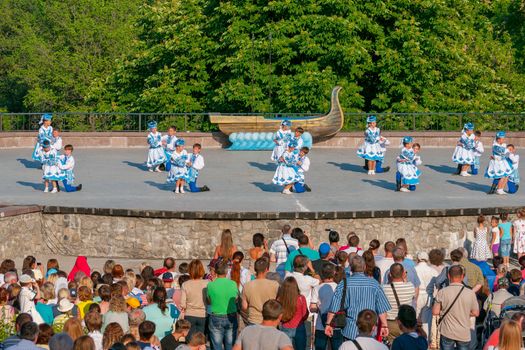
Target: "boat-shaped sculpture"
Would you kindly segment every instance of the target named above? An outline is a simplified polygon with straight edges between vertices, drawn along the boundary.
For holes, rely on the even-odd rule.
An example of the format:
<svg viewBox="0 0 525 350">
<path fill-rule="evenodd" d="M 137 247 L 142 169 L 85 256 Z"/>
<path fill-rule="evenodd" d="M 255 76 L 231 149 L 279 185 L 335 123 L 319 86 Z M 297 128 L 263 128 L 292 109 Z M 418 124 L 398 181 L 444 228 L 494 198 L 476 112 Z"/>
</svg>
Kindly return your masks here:
<svg viewBox="0 0 525 350">
<path fill-rule="evenodd" d="M 289 119 L 292 123 L 292 129 L 296 127 L 301 127 L 311 134 L 314 140 L 319 140 L 328 138 L 333 136 L 341 130 L 344 120 L 344 115 L 339 100 L 339 92 L 342 88 L 337 86 L 332 90 L 331 99 L 331 107 L 328 114 L 321 116 L 295 117 L 270 117 L 259 115 L 252 115 L 248 114 L 242 115 L 231 115 L 216 113 L 210 113 L 210 119 L 211 123 L 216 123 L 223 134 L 230 135 L 236 133 L 263 133 L 274 132 L 278 130 L 283 119 Z"/>
</svg>

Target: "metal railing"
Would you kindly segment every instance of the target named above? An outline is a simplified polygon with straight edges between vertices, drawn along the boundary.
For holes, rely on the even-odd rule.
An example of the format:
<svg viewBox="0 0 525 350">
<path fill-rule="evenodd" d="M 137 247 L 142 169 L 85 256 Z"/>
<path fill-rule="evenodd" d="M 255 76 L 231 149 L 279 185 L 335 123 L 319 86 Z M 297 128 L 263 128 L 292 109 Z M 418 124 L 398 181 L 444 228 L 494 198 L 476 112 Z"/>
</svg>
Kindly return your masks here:
<svg viewBox="0 0 525 350">
<path fill-rule="evenodd" d="M 53 113 L 53 126 L 64 131 L 95 132 L 120 131 L 146 131 L 148 121 L 153 120 L 158 122 L 160 130 L 165 130 L 172 125 L 176 126 L 179 131 L 201 131 L 205 132 L 218 130 L 217 126 L 210 123 L 209 118 L 209 113 L 108 113 L 65 112 L 61 113 Z M 475 124 L 476 129 L 487 130 L 525 131 L 525 113 L 508 113 L 504 112 L 482 113 L 463 113 L 431 112 L 429 113 L 374 113 L 378 118 L 378 124 L 382 130 L 393 131 L 456 131 L 461 129 L 464 123 L 471 122 Z M 38 129 L 41 113 L 0 113 L 0 131 L 34 131 Z M 345 113 L 343 131 L 362 131 L 366 126 L 366 117 L 372 113 L 351 113 Z M 318 116 L 323 113 L 252 113 L 270 118 L 285 116 L 289 117 Z M 249 113 L 236 113 L 241 116 Z M 235 113 L 226 113 L 230 115 L 235 115 Z"/>
</svg>

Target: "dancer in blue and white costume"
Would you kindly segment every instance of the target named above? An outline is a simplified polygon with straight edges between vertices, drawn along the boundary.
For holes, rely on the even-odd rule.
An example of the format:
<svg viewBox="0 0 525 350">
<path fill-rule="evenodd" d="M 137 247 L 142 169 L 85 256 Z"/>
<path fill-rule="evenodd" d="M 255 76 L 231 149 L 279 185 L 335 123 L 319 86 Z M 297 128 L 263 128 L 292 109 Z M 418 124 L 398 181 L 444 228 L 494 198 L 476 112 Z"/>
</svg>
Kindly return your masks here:
<svg viewBox="0 0 525 350">
<path fill-rule="evenodd" d="M 74 182 L 75 178 L 74 174 L 75 160 L 72 154 L 73 150 L 73 146 L 68 144 L 64 148 L 64 154 L 58 157 L 58 166 L 63 172 L 65 177 L 63 180 L 63 184 L 66 192 L 74 192 L 82 190 L 82 184 L 78 185 L 79 186 L 74 186 Z"/>
<path fill-rule="evenodd" d="M 408 136 L 402 139 L 403 147 L 400 154 L 397 158 L 397 170 L 400 174 L 401 180 L 399 191 L 404 192 L 411 192 L 409 187 L 419 184 L 419 179 L 421 172 L 416 165 L 417 161 L 417 157 L 415 152 L 413 148 L 413 138 Z"/>
<path fill-rule="evenodd" d="M 364 144 L 359 147 L 357 151 L 357 155 L 362 158 L 368 161 L 368 175 L 374 175 L 375 173 L 376 161 L 383 161 L 384 157 L 384 153 L 380 143 L 382 139 L 380 129 L 376 126 L 377 122 L 376 116 L 369 116 L 367 119 L 368 127 L 365 132 L 365 137 Z"/>
<path fill-rule="evenodd" d="M 294 140 L 297 144 L 296 148 L 296 152 L 299 153 L 302 148 L 303 148 L 304 142 L 302 138 L 303 132 L 304 134 L 304 129 L 301 127 L 297 127 L 295 130 L 293 135 L 291 136 L 290 141 Z"/>
<path fill-rule="evenodd" d="M 506 135 L 504 131 L 500 131 L 496 133 L 496 137 L 493 143 L 492 150 L 492 154 L 485 175 L 485 177 L 492 179 L 498 179 L 497 184 L 493 183 L 491 188 L 487 194 L 495 194 L 503 195 L 507 194 L 504 190 L 505 186 L 507 185 L 508 177 L 513 174 L 514 170 L 508 159 L 510 153 L 505 142 Z"/>
<path fill-rule="evenodd" d="M 474 150 L 475 161 L 471 168 L 471 173 L 472 175 L 476 175 L 479 173 L 481 156 L 484 152 L 484 146 L 482 141 L 481 140 L 481 131 L 477 130 L 474 134 L 475 135 Z"/>
<path fill-rule="evenodd" d="M 185 194 L 184 187 L 185 182 L 189 181 L 188 172 L 188 167 L 189 157 L 187 152 L 184 148 L 185 143 L 184 139 L 178 138 L 175 144 L 176 146 L 174 153 L 173 151 L 170 161 L 171 163 L 171 168 L 168 175 L 167 182 L 170 183 L 175 183 L 175 188 L 173 192 L 178 193 Z"/>
<path fill-rule="evenodd" d="M 205 184 L 202 188 L 197 186 L 197 180 L 199 175 L 199 171 L 203 169 L 205 165 L 203 156 L 201 154 L 201 144 L 197 143 L 193 145 L 193 152 L 190 156 L 187 164 L 188 168 L 188 181 L 190 192 L 203 192 L 211 190 Z"/>
<path fill-rule="evenodd" d="M 295 151 L 297 144 L 294 140 L 287 143 L 287 148 L 278 160 L 278 166 L 273 177 L 272 182 L 277 185 L 284 186 L 282 193 L 285 194 L 289 194 L 293 193 L 290 190 L 295 183 L 301 181 L 301 177 L 298 173 L 297 168 L 298 155 Z"/>
<path fill-rule="evenodd" d="M 157 121 L 151 121 L 147 123 L 150 131 L 147 137 L 147 141 L 149 148 L 147 160 L 146 164 L 150 172 L 157 171 L 155 172 L 160 172 L 159 166 L 166 161 L 166 157 L 163 150 L 162 145 L 162 137 L 161 133 L 157 131 Z"/>
<path fill-rule="evenodd" d="M 509 151 L 508 160 L 511 165 L 513 169 L 513 173 L 509 177 L 507 185 L 509 194 L 513 194 L 517 192 L 519 188 L 520 177 L 519 174 L 519 156 L 516 152 L 514 144 L 510 144 L 506 146 Z"/>
<path fill-rule="evenodd" d="M 276 133 L 273 141 L 275 144 L 272 154 L 271 159 L 275 162 L 279 162 L 280 157 L 286 151 L 286 146 L 291 139 L 293 135 L 290 129 L 292 123 L 288 120 L 282 120 L 280 129 Z"/>
<path fill-rule="evenodd" d="M 56 150 L 59 155 L 60 153 L 61 149 L 62 151 L 63 144 L 62 137 L 61 139 L 60 133 L 60 129 L 55 128 L 52 133 L 51 146 L 52 148 Z"/>
<path fill-rule="evenodd" d="M 177 138 L 175 135 L 177 130 L 175 126 L 170 126 L 168 129 L 168 134 L 161 137 L 162 144 L 163 148 L 164 146 L 164 151 L 166 159 L 165 166 L 165 170 L 169 172 L 171 168 L 171 164 L 170 162 L 171 156 L 175 149 L 175 145 Z"/>
<path fill-rule="evenodd" d="M 53 137 L 53 127 L 51 126 L 52 118 L 52 114 L 43 114 L 39 123 L 40 127 L 38 133 L 37 140 L 32 156 L 32 160 L 39 160 L 39 153 L 42 146 L 43 141 L 46 140 L 52 141 Z"/>
<path fill-rule="evenodd" d="M 44 192 L 49 192 L 49 183 L 51 182 L 53 188 L 51 193 L 58 193 L 58 181 L 61 181 L 65 179 L 65 175 L 63 171 L 58 166 L 59 161 L 56 150 L 51 147 L 51 142 L 47 140 L 42 141 L 42 146 L 39 150 L 36 157 L 43 165 L 43 178 L 45 187 Z"/>
<path fill-rule="evenodd" d="M 460 138 L 458 142 L 452 157 L 453 162 L 458 163 L 458 170 L 460 176 L 472 176 L 468 172 L 469 167 L 475 164 L 475 144 L 474 125 L 470 122 L 465 124 Z"/>
<path fill-rule="evenodd" d="M 294 192 L 298 193 L 311 192 L 311 188 L 305 183 L 305 172 L 308 172 L 310 167 L 310 160 L 308 156 L 309 151 L 309 147 L 302 147 L 299 152 L 296 164 L 296 170 L 301 179 L 300 181 L 295 183 L 293 187 Z M 296 150 L 297 152 L 297 147 Z"/>
</svg>

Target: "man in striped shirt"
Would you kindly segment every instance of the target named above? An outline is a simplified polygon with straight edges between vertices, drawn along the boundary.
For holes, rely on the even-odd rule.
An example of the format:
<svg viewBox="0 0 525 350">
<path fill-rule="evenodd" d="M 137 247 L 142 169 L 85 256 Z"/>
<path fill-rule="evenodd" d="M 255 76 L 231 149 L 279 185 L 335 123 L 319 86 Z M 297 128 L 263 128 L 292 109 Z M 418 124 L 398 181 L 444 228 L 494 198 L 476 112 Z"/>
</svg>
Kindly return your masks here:
<svg viewBox="0 0 525 350">
<path fill-rule="evenodd" d="M 277 266 L 276 270 L 281 276 L 282 279 L 285 274 L 285 264 L 290 253 L 298 249 L 298 241 L 291 237 L 291 233 L 292 229 L 290 225 L 287 224 L 283 226 L 281 239 L 279 239 L 273 242 L 269 250 L 271 258 L 271 262 L 275 262 Z"/>
<path fill-rule="evenodd" d="M 355 255 L 350 260 L 352 275 L 347 278 L 347 286 L 344 303 L 344 309 L 346 309 L 346 325 L 342 332 L 343 336 L 348 340 L 352 340 L 356 338 L 358 334 L 357 320 L 359 313 L 363 310 L 368 309 L 375 311 L 381 321 L 381 335 L 384 337 L 388 336 L 388 331 L 386 313 L 391 307 L 382 288 L 375 279 L 364 275 L 365 267 L 365 261 L 361 256 Z M 334 316 L 341 308 L 341 302 L 344 285 L 344 280 L 336 288 L 328 313 L 325 334 L 330 337 L 333 335 L 333 329 L 330 325 Z"/>
</svg>

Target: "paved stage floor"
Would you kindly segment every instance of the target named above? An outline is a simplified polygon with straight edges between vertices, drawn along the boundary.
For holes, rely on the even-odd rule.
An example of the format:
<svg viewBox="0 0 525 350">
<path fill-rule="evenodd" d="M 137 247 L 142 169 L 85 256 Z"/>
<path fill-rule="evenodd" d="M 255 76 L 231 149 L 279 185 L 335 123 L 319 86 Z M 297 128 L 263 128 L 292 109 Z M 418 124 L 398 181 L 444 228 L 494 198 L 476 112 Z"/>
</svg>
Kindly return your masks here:
<svg viewBox="0 0 525 350">
<path fill-rule="evenodd" d="M 37 163 L 31 160 L 31 149 L 16 149 L 0 150 L 0 201 L 15 204 L 28 204 L 137 209 L 151 209 L 181 211 L 348 211 L 359 210 L 424 209 L 518 206 L 525 205 L 525 188 L 513 196 L 486 195 L 491 182 L 482 175 L 464 178 L 450 175 L 456 169 L 451 159 L 453 149 L 424 149 L 421 155 L 423 161 L 421 183 L 414 194 L 395 192 L 395 172 L 370 176 L 362 169 L 363 161 L 350 149 L 314 149 L 311 153 L 311 169 L 306 178 L 314 192 L 304 194 L 282 195 L 280 187 L 270 184 L 276 165 L 270 162 L 270 152 L 232 152 L 224 150 L 204 150 L 206 166 L 199 177 L 199 186 L 206 184 L 211 188 L 211 192 L 179 195 L 172 194 L 173 185 L 165 185 L 166 173 L 147 173 L 145 165 L 147 149 L 82 149 L 75 151 L 77 183 L 82 183 L 84 188 L 81 192 L 50 194 L 42 193 L 41 172 Z M 399 149 L 390 148 L 387 153 L 386 165 L 395 166 L 394 161 Z M 482 162 L 482 169 L 486 167 L 488 160 L 486 155 Z M 521 173 L 525 170 L 522 164 Z"/>
</svg>

